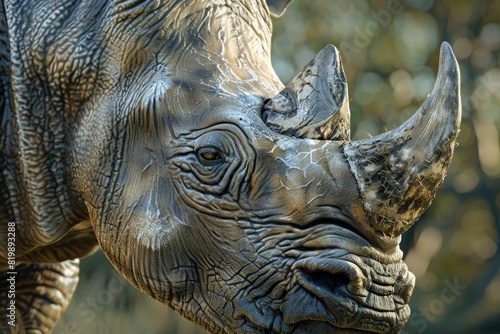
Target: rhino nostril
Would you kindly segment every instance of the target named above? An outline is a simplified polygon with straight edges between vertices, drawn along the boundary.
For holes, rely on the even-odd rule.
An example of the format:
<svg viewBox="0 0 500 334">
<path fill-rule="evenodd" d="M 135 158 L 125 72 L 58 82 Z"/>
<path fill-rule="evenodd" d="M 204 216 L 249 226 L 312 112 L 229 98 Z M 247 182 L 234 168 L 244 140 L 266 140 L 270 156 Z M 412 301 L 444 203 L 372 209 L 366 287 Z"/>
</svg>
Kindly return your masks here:
<svg viewBox="0 0 500 334">
<path fill-rule="evenodd" d="M 340 293 L 344 294 L 348 292 L 349 294 L 362 297 L 368 295 L 367 286 L 368 282 L 364 275 L 358 267 L 349 262 L 338 259 L 309 259 L 309 261 L 305 260 L 298 261 L 291 269 L 295 269 L 298 281 L 301 285 L 321 299 L 327 296 L 336 295 Z"/>
<path fill-rule="evenodd" d="M 349 278 L 349 274 L 346 272 L 333 272 L 326 270 L 310 270 L 302 268 L 297 274 L 299 284 L 327 306 L 328 309 L 335 314 L 345 319 L 352 317 L 358 310 L 358 306 L 355 301 L 348 297 L 347 290 L 352 293 L 353 280 Z M 356 290 L 355 295 L 359 295 L 357 287 Z"/>
<path fill-rule="evenodd" d="M 311 290 L 317 291 L 322 290 L 322 292 L 326 292 L 331 293 L 338 290 L 342 287 L 349 285 L 349 279 L 345 273 L 335 273 L 333 274 L 326 271 L 314 271 L 305 269 L 298 273 L 299 278 L 305 286 L 307 288 Z"/>
</svg>

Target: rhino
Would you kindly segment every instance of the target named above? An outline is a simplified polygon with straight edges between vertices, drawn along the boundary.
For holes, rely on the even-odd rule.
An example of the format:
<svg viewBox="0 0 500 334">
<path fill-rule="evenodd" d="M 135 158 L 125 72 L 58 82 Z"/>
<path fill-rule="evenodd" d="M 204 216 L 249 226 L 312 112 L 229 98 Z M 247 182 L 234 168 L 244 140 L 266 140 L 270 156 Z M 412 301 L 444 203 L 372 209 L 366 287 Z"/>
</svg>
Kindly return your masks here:
<svg viewBox="0 0 500 334">
<path fill-rule="evenodd" d="M 270 65 L 272 16 L 280 16 L 291 0 L 154 0 L 61 0 L 43 1 L 3 0 L 0 9 L 1 118 L 0 147 L 0 254 L 2 327 L 7 332 L 49 333 L 68 304 L 78 280 L 79 260 L 100 248 L 115 268 L 130 284 L 211 333 L 399 333 L 410 317 L 409 299 L 416 281 L 403 261 L 400 238 L 428 208 L 443 181 L 455 147 L 461 116 L 459 67 L 449 44 L 441 44 L 438 80 L 424 103 L 409 120 L 389 132 L 351 142 L 348 88 L 340 54 L 333 45 L 327 46 L 285 87 Z"/>
</svg>

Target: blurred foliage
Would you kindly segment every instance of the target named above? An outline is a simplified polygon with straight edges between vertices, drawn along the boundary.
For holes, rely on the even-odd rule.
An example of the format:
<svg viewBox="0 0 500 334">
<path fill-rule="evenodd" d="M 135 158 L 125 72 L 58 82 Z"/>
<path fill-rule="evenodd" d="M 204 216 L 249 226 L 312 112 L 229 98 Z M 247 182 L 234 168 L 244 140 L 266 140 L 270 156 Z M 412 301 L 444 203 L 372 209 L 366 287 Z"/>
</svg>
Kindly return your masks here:
<svg viewBox="0 0 500 334">
<path fill-rule="evenodd" d="M 334 44 L 340 50 L 349 85 L 352 117 L 352 138 L 358 139 L 394 128 L 411 116 L 431 91 L 437 73 L 440 42 L 446 41 L 451 44 L 461 68 L 463 120 L 459 143 L 447 177 L 432 206 L 415 227 L 405 234 L 402 244 L 410 270 L 416 274 L 416 286 L 411 302 L 412 316 L 405 333 L 498 333 L 500 326 L 500 253 L 498 249 L 500 229 L 500 149 L 499 140 L 500 118 L 500 1 L 432 0 L 387 1 L 345 0 L 294 0 L 282 18 L 274 19 L 273 48 L 273 63 L 277 73 L 285 84 L 328 43 Z M 82 279 L 75 297 L 55 333 L 203 333 L 199 329 L 176 316 L 169 310 L 126 285 L 120 293 L 110 295 L 101 291 L 118 276 L 100 254 L 83 261 Z M 89 298 L 97 298 L 98 311 L 90 322 L 90 311 L 82 316 Z"/>
</svg>

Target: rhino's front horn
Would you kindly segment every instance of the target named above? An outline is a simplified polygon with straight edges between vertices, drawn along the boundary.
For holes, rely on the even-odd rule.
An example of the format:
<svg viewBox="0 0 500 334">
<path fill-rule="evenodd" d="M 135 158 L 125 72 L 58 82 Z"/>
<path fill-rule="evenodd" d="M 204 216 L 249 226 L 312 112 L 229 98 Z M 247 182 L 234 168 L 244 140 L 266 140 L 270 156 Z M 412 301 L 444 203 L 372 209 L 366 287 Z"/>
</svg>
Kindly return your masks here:
<svg viewBox="0 0 500 334">
<path fill-rule="evenodd" d="M 348 101 L 348 93 L 347 84 L 339 53 L 334 46 L 328 45 L 308 64 L 304 68 L 280 93 L 265 104 L 262 118 L 269 127 L 275 131 L 289 136 L 314 139 L 349 140 L 350 134 L 350 115 Z"/>
<path fill-rule="evenodd" d="M 398 236 L 410 228 L 430 204 L 443 181 L 453 153 L 461 119 L 460 76 L 458 65 L 449 44 L 443 43 L 441 47 L 439 73 L 434 87 L 431 93 L 415 115 L 398 128 L 372 138 L 344 144 L 344 152 L 352 172 L 357 181 L 368 221 L 379 234 L 392 237 Z"/>
</svg>

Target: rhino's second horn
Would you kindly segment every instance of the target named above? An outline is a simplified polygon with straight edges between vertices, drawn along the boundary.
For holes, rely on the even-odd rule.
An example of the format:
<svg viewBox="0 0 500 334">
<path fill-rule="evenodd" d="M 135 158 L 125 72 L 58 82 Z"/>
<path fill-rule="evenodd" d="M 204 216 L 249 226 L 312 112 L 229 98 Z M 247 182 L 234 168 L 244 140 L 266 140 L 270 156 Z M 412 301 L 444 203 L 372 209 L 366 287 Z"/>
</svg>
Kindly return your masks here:
<svg viewBox="0 0 500 334">
<path fill-rule="evenodd" d="M 295 137 L 315 139 L 344 140 L 349 140 L 350 134 L 350 115 L 347 83 L 339 53 L 334 46 L 328 45 L 308 64 L 299 73 L 279 94 L 266 103 L 262 117 L 264 121 L 269 127 L 277 132 Z"/>
</svg>

